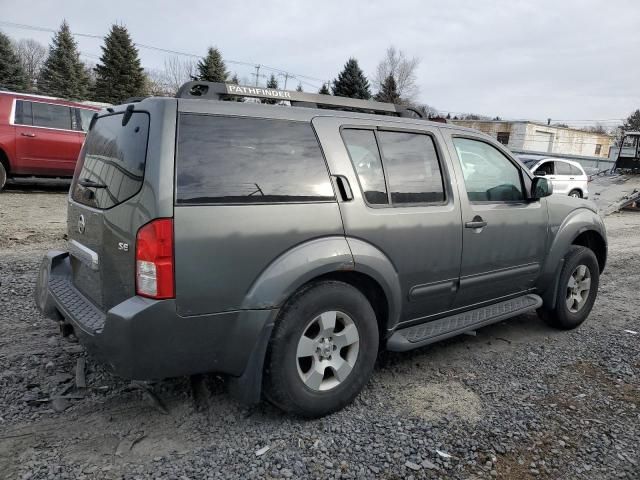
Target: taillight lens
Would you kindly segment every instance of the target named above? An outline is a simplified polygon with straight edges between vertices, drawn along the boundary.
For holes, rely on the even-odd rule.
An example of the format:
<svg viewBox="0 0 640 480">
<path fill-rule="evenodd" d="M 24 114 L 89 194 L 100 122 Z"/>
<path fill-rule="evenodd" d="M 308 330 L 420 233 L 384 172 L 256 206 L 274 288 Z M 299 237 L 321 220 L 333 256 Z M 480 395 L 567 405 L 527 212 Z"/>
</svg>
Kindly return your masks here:
<svg viewBox="0 0 640 480">
<path fill-rule="evenodd" d="M 136 239 L 136 293 L 142 296 L 157 299 L 175 298 L 174 267 L 173 228 L 173 218 L 161 218 L 153 221 L 141 227 L 138 231 Z"/>
</svg>

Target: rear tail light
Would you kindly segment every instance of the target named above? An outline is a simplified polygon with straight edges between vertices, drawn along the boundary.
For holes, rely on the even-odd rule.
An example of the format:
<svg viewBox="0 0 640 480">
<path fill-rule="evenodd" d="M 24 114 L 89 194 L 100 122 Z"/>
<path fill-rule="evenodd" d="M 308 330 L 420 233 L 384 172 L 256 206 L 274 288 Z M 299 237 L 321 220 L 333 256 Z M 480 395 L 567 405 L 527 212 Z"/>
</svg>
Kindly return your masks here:
<svg viewBox="0 0 640 480">
<path fill-rule="evenodd" d="M 136 291 L 137 295 L 158 299 L 175 298 L 174 268 L 173 227 L 173 218 L 161 218 L 153 221 L 141 227 L 138 231 L 136 239 Z"/>
</svg>

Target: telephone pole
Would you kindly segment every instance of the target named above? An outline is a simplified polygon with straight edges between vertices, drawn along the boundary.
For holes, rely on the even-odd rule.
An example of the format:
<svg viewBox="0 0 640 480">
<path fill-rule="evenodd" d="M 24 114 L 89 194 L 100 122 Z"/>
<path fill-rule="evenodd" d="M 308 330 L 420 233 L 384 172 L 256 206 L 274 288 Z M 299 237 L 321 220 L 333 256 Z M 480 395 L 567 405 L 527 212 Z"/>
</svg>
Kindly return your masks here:
<svg viewBox="0 0 640 480">
<path fill-rule="evenodd" d="M 258 86 L 259 78 L 259 73 L 261 66 L 262 65 L 258 64 L 256 65 L 255 66 L 256 72 L 251 74 L 253 76 L 255 76 L 255 84 L 256 88 Z"/>
</svg>

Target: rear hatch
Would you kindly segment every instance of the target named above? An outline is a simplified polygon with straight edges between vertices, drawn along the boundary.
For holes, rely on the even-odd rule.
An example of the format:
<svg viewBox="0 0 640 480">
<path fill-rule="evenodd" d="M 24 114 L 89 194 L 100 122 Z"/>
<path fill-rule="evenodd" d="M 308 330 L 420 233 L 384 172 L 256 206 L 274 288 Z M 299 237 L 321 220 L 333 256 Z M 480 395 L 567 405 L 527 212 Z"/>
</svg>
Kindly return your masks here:
<svg viewBox="0 0 640 480">
<path fill-rule="evenodd" d="M 107 310 L 135 294 L 135 238 L 137 230 L 136 213 L 140 208 L 139 194 L 144 180 L 150 119 L 148 113 L 128 111 L 98 116 L 88 134 L 78 160 L 70 193 L 71 199 L 68 210 L 68 238 L 74 286 L 102 309 Z"/>
</svg>

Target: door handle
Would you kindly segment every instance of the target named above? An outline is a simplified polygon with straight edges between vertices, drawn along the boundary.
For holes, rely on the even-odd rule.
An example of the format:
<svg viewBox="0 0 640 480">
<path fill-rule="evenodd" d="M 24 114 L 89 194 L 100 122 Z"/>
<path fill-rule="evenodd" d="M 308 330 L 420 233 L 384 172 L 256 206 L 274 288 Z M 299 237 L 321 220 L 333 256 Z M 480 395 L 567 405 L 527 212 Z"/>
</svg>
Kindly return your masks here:
<svg viewBox="0 0 640 480">
<path fill-rule="evenodd" d="M 353 200 L 353 193 L 350 186 L 349 182 L 345 176 L 339 175 L 334 176 L 337 188 L 341 197 L 343 201 L 349 201 Z"/>
<path fill-rule="evenodd" d="M 483 220 L 481 216 L 475 216 L 472 221 L 466 222 L 465 224 L 465 228 L 479 229 L 484 228 L 487 224 L 487 222 Z"/>
<path fill-rule="evenodd" d="M 29 137 L 32 138 L 37 136 L 33 133 L 29 133 L 21 132 L 21 136 Z"/>
<path fill-rule="evenodd" d="M 573 177 L 568 178 L 571 180 L 575 180 L 575 178 Z"/>
</svg>

